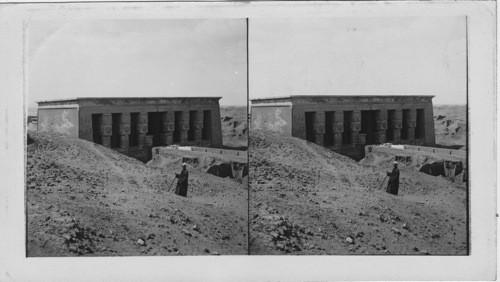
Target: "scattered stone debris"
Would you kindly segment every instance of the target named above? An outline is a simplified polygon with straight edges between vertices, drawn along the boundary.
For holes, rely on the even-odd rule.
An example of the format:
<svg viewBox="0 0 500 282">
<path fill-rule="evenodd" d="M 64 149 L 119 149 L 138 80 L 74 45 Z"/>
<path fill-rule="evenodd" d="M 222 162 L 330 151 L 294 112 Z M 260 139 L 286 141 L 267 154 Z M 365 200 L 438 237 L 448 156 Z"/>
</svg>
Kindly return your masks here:
<svg viewBox="0 0 500 282">
<path fill-rule="evenodd" d="M 346 237 L 345 241 L 350 244 L 354 244 L 354 239 L 350 237 Z"/>
</svg>

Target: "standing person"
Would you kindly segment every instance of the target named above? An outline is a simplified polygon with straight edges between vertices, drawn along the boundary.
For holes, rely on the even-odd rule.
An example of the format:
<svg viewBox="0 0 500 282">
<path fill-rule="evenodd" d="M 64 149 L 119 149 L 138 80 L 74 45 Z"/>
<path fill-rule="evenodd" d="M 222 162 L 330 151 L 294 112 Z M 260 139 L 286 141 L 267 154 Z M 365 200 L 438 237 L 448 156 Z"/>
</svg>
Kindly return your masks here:
<svg viewBox="0 0 500 282">
<path fill-rule="evenodd" d="M 389 176 L 389 179 L 386 191 L 387 192 L 394 195 L 398 195 L 399 183 L 399 174 L 398 163 L 394 161 L 393 166 L 394 166 L 392 172 L 387 172 L 387 176 Z"/>
<path fill-rule="evenodd" d="M 188 182 L 188 172 L 186 168 L 186 163 L 183 163 L 181 172 L 175 176 L 178 180 L 175 192 L 175 194 L 185 197 L 187 196 Z"/>
</svg>

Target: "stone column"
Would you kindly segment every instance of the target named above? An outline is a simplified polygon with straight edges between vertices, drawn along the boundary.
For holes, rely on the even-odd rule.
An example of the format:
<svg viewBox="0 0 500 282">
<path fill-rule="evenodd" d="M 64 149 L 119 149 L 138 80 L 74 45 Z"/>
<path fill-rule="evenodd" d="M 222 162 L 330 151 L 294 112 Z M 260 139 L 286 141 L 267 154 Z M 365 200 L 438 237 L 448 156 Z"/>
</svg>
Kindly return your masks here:
<svg viewBox="0 0 500 282">
<path fill-rule="evenodd" d="M 146 112 L 142 112 L 139 114 L 138 133 L 138 140 L 139 146 L 144 147 L 146 146 L 146 135 L 148 131 L 148 113 Z"/>
<path fill-rule="evenodd" d="M 182 117 L 180 122 L 181 138 L 180 143 L 185 144 L 187 144 L 188 140 L 189 121 L 189 111 L 182 111 Z"/>
<path fill-rule="evenodd" d="M 402 109 L 396 109 L 395 112 L 395 118 L 390 126 L 392 126 L 393 130 L 394 139 L 394 143 L 401 143 L 401 139 L 402 119 Z"/>
<path fill-rule="evenodd" d="M 203 111 L 197 111 L 196 119 L 195 124 L 195 142 L 200 145 L 202 144 L 202 138 L 203 120 Z"/>
<path fill-rule="evenodd" d="M 103 114 L 102 124 L 101 129 L 102 141 L 102 145 L 106 147 L 111 148 L 111 144 L 112 126 L 112 115 L 110 114 Z"/>
<path fill-rule="evenodd" d="M 352 145 L 356 145 L 358 142 L 358 135 L 361 128 L 361 111 L 357 110 L 359 111 L 353 111 L 352 120 L 350 125 L 351 135 L 351 139 Z"/>
<path fill-rule="evenodd" d="M 333 128 L 334 140 L 334 150 L 339 150 L 342 146 L 342 134 L 344 131 L 344 122 L 343 118 L 344 116 L 342 111 L 335 111 L 334 116 Z"/>
<path fill-rule="evenodd" d="M 407 122 L 408 132 L 408 140 L 413 142 L 415 140 L 415 136 L 416 118 L 416 109 L 410 109 L 410 111 L 409 118 Z"/>
<path fill-rule="evenodd" d="M 315 117 L 314 125 L 315 139 L 315 143 L 322 146 L 324 145 L 325 124 L 325 112 L 316 112 Z"/>
<path fill-rule="evenodd" d="M 130 123 L 131 122 L 130 113 L 122 113 L 121 116 L 121 122 L 119 126 L 121 148 L 128 150 L 129 146 Z"/>
<path fill-rule="evenodd" d="M 166 145 L 173 144 L 174 142 L 175 119 L 175 113 L 171 111 L 170 112 L 166 112 L 162 117 L 163 125 L 163 132 L 165 135 L 165 143 Z"/>
<path fill-rule="evenodd" d="M 376 129 L 375 136 L 376 142 L 379 144 L 385 143 L 386 141 L 387 119 L 387 110 L 380 110 L 375 112 L 376 126 L 375 131 Z"/>
<path fill-rule="evenodd" d="M 175 121 L 175 116 L 173 111 L 168 111 L 170 112 L 163 112 L 162 115 L 162 133 L 160 137 L 161 139 L 161 144 L 164 145 L 168 145 L 173 144 L 173 132 L 175 128 L 174 119 Z"/>
</svg>

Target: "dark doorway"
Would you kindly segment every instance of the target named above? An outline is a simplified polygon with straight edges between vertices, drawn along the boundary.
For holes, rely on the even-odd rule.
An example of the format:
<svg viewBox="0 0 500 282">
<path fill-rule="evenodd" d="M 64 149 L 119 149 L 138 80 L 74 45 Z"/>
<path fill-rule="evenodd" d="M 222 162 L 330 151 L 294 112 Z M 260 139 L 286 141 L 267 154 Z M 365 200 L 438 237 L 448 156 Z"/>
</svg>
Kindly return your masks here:
<svg viewBox="0 0 500 282">
<path fill-rule="evenodd" d="M 416 114 L 416 119 L 415 138 L 417 139 L 421 139 L 425 137 L 425 120 L 424 109 L 417 109 Z"/>
<path fill-rule="evenodd" d="M 152 135 L 153 137 L 153 146 L 160 146 L 161 144 L 162 123 L 162 113 L 160 112 L 148 112 L 148 131 L 147 135 Z"/>
<path fill-rule="evenodd" d="M 120 148 L 121 146 L 121 139 L 119 127 L 121 123 L 121 118 L 122 114 L 120 113 L 113 113 L 112 116 L 112 129 L 111 144 L 111 148 Z"/>
<path fill-rule="evenodd" d="M 376 126 L 376 120 L 375 116 L 377 111 L 373 110 L 368 110 L 370 111 L 361 111 L 361 126 L 360 133 L 362 134 L 366 134 L 366 145 L 376 144 L 375 136 Z"/>
<path fill-rule="evenodd" d="M 131 121 L 130 125 L 129 144 L 130 147 L 134 146 L 138 146 L 138 134 L 139 136 L 138 129 L 139 117 L 139 113 L 131 113 L 130 119 Z"/>
<path fill-rule="evenodd" d="M 202 136 L 202 140 L 212 140 L 212 119 L 211 110 L 207 110 L 203 111 L 203 123 Z"/>
<path fill-rule="evenodd" d="M 328 111 L 326 112 L 325 113 L 325 126 L 324 145 L 327 146 L 333 146 L 334 144 L 333 128 L 334 120 L 334 112 L 332 111 Z"/>
<path fill-rule="evenodd" d="M 92 125 L 93 141 L 94 143 L 102 145 L 102 138 L 101 127 L 103 118 L 103 114 L 92 114 Z"/>
<path fill-rule="evenodd" d="M 386 132 L 386 138 L 388 142 L 390 141 L 394 141 L 394 127 L 396 116 L 396 111 L 394 110 L 388 110 L 388 126 Z"/>
<path fill-rule="evenodd" d="M 351 130 L 350 127 L 352 120 L 353 111 L 344 111 L 344 130 L 342 134 L 342 145 L 350 145 L 352 142 Z"/>
<path fill-rule="evenodd" d="M 305 122 L 306 140 L 311 142 L 315 142 L 314 125 L 316 118 L 316 113 L 314 112 L 305 112 Z"/>
<path fill-rule="evenodd" d="M 173 139 L 173 143 L 177 143 L 181 142 L 181 135 L 182 117 L 182 111 L 175 111 L 174 116 L 174 124 Z"/>
<path fill-rule="evenodd" d="M 408 138 L 408 123 L 410 114 L 410 110 L 408 109 L 404 109 L 402 113 L 402 120 L 401 139 L 403 140 L 407 140 Z"/>
<path fill-rule="evenodd" d="M 197 111 L 189 111 L 189 124 L 188 137 L 188 141 L 195 141 L 195 128 L 197 117 Z"/>
</svg>

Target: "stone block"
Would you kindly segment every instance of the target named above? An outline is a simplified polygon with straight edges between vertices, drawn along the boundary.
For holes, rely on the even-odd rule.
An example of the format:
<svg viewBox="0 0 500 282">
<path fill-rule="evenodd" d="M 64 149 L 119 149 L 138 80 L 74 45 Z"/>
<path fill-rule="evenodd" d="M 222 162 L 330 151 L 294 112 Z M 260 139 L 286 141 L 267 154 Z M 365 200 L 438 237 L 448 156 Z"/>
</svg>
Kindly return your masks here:
<svg viewBox="0 0 500 282">
<path fill-rule="evenodd" d="M 387 128 L 387 121 L 376 121 L 376 130 L 386 130 Z"/>
<path fill-rule="evenodd" d="M 186 130 L 182 131 L 181 132 L 180 139 L 180 143 L 183 144 L 187 144 L 188 140 L 188 131 Z"/>
<path fill-rule="evenodd" d="M 361 112 L 359 111 L 353 111 L 352 118 L 352 122 L 361 122 Z"/>
<path fill-rule="evenodd" d="M 402 120 L 394 120 L 393 128 L 396 129 L 401 129 L 402 127 Z"/>
<path fill-rule="evenodd" d="M 102 145 L 108 148 L 112 147 L 111 146 L 111 136 L 103 136 L 102 139 Z"/>
<path fill-rule="evenodd" d="M 324 145 L 324 134 L 315 134 L 315 144 L 322 146 Z"/>
<path fill-rule="evenodd" d="M 130 124 L 121 124 L 119 127 L 120 135 L 126 135 L 130 134 Z"/>
<path fill-rule="evenodd" d="M 138 127 L 138 132 L 141 134 L 146 134 L 148 131 L 148 125 L 147 123 L 145 124 L 139 124 Z"/>
<path fill-rule="evenodd" d="M 102 124 L 107 125 L 112 125 L 112 115 L 110 114 L 103 114 L 102 123 Z"/>
<path fill-rule="evenodd" d="M 168 121 L 170 122 L 163 122 L 162 127 L 163 131 L 166 132 L 173 132 L 175 129 L 175 123 L 172 121 Z"/>
<path fill-rule="evenodd" d="M 374 134 L 375 138 L 375 142 L 379 144 L 385 143 L 386 141 L 386 135 L 385 131 L 380 131 L 382 132 L 377 132 Z"/>
<path fill-rule="evenodd" d="M 394 139 L 394 143 L 400 143 L 401 141 L 401 133 L 400 129 L 394 129 L 393 132 Z"/>
<path fill-rule="evenodd" d="M 323 123 L 315 123 L 314 125 L 314 129 L 316 134 L 324 134 L 325 132 L 325 124 Z"/>
<path fill-rule="evenodd" d="M 172 121 L 172 123 L 175 119 L 175 113 L 172 111 L 170 111 L 166 113 L 166 119 L 163 121 L 170 121 L 168 122 Z"/>
<path fill-rule="evenodd" d="M 350 130 L 353 132 L 359 132 L 361 128 L 361 122 L 351 122 L 350 126 Z"/>
<path fill-rule="evenodd" d="M 181 127 L 181 131 L 188 131 L 189 129 L 189 121 L 184 120 L 183 122 L 182 120 Z"/>
<path fill-rule="evenodd" d="M 342 133 L 334 133 L 334 148 L 339 148 L 341 146 L 342 142 Z"/>
<path fill-rule="evenodd" d="M 111 136 L 112 134 L 112 127 L 113 126 L 109 125 L 106 124 L 101 126 L 101 135 L 104 136 Z"/>
<path fill-rule="evenodd" d="M 138 142 L 140 146 L 146 146 L 146 134 L 144 133 L 140 133 L 139 136 Z"/>
<path fill-rule="evenodd" d="M 123 113 L 121 116 L 121 123 L 124 124 L 130 124 L 131 122 L 131 118 L 130 113 Z"/>
<path fill-rule="evenodd" d="M 203 121 L 197 121 L 196 120 L 194 129 L 197 130 L 202 130 L 203 128 Z"/>
<path fill-rule="evenodd" d="M 358 144 L 362 145 L 366 144 L 366 134 L 359 134 L 358 137 Z"/>
<path fill-rule="evenodd" d="M 415 138 L 415 129 L 413 128 L 408 128 L 408 132 L 407 130 L 408 134 L 407 132 L 408 138 L 406 139 L 410 140 L 414 140 Z"/>
<path fill-rule="evenodd" d="M 146 113 L 141 112 L 139 116 L 139 123 L 142 124 L 148 124 L 148 114 Z"/>
<path fill-rule="evenodd" d="M 119 147 L 124 148 L 128 148 L 129 146 L 129 135 L 127 134 L 123 135 L 120 136 L 121 141 L 120 139 L 121 144 L 120 144 L 121 146 Z"/>
<path fill-rule="evenodd" d="M 197 129 L 196 131 L 195 129 L 195 140 L 197 141 L 201 141 L 202 139 L 202 131 L 201 129 Z"/>
<path fill-rule="evenodd" d="M 333 124 L 333 131 L 336 133 L 342 133 L 344 130 L 344 124 L 340 122 L 337 122 Z"/>
<path fill-rule="evenodd" d="M 416 126 L 416 119 L 411 119 L 409 120 L 408 120 L 407 124 L 408 128 L 415 128 Z"/>
</svg>

